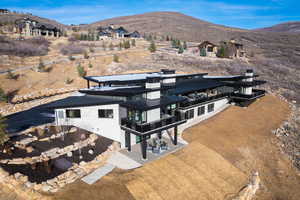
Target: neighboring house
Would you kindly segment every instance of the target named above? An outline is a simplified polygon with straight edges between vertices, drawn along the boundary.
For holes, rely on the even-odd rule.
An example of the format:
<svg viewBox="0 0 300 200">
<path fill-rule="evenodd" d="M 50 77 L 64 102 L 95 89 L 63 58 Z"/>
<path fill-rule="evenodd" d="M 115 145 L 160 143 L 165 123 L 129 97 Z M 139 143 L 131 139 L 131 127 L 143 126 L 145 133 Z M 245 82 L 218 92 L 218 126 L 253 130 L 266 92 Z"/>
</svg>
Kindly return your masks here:
<svg viewBox="0 0 300 200">
<path fill-rule="evenodd" d="M 208 41 L 205 41 L 198 45 L 198 47 L 201 55 L 202 52 L 203 55 L 201 56 L 216 57 L 218 49 L 218 46 Z"/>
<path fill-rule="evenodd" d="M 226 47 L 228 56 L 230 58 L 242 58 L 246 56 L 246 52 L 244 50 L 243 44 L 239 43 L 238 43 L 233 39 L 229 40 L 231 41 L 226 42 L 224 41 L 220 42 L 220 46 L 222 46 Z"/>
<path fill-rule="evenodd" d="M 15 24 L 16 24 L 14 30 L 15 33 L 20 34 L 20 36 L 28 37 L 33 36 L 59 37 L 62 35 L 62 31 L 57 27 L 51 24 L 45 23 L 41 23 L 37 21 L 33 20 L 29 18 L 25 18 L 17 20 L 16 19 Z"/>
<path fill-rule="evenodd" d="M 175 70 L 169 70 L 165 69 L 158 72 L 103 76 L 90 76 L 84 77 L 87 81 L 87 88 L 79 90 L 76 95 L 50 103 L 47 107 L 55 109 L 55 121 L 57 126 L 75 126 L 119 142 L 122 148 L 126 148 L 131 152 L 131 145 L 141 142 L 141 153 L 143 159 L 147 159 L 147 142 L 150 137 L 160 137 L 164 134 L 168 134 L 172 136 L 173 144 L 177 145 L 178 134 L 187 128 L 201 121 L 210 117 L 223 110 L 230 105 L 248 106 L 258 98 L 265 95 L 265 90 L 254 89 L 254 87 L 265 83 L 266 81 L 254 80 L 255 76 L 252 70 L 247 70 L 246 75 L 226 76 L 208 76 L 207 73 L 191 74 L 175 74 Z"/>
<path fill-rule="evenodd" d="M 7 14 L 11 12 L 7 9 L 0 9 L 0 14 Z"/>
<path fill-rule="evenodd" d="M 135 32 L 125 34 L 124 37 L 133 38 L 141 38 L 141 34 L 137 31 L 133 31 Z"/>
<path fill-rule="evenodd" d="M 135 31 L 131 33 L 129 32 L 124 28 L 122 26 L 118 28 L 114 28 L 114 27 L 115 26 L 111 25 L 107 27 L 98 27 L 97 29 L 100 40 L 111 38 L 122 38 L 126 37 L 133 38 L 140 38 L 140 36 L 139 32 Z"/>
</svg>

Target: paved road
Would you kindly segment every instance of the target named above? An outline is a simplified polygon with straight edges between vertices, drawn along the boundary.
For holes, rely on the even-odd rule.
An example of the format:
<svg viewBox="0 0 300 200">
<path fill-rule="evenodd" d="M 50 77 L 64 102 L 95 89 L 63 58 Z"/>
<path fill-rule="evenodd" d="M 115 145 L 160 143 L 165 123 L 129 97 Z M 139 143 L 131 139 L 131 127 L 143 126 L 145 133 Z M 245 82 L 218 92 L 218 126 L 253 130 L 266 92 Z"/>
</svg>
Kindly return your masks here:
<svg viewBox="0 0 300 200">
<path fill-rule="evenodd" d="M 43 105 L 37 106 L 27 110 L 16 113 L 6 116 L 8 125 L 7 130 L 8 131 L 10 136 L 16 135 L 21 131 L 25 130 L 32 126 L 37 126 L 54 122 L 54 111 L 45 107 L 49 104 L 45 104 Z"/>
</svg>

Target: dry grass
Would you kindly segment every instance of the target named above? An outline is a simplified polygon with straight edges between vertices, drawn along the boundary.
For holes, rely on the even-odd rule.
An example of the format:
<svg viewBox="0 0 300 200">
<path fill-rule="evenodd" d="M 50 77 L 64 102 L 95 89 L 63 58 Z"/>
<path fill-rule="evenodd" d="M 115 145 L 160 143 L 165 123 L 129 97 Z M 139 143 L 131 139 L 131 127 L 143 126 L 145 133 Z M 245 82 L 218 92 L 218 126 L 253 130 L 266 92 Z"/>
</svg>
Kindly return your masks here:
<svg viewBox="0 0 300 200">
<path fill-rule="evenodd" d="M 56 200 L 87 199 L 157 199 L 205 199 L 222 200 L 231 198 L 247 181 L 247 176 L 253 170 L 258 170 L 261 174 L 263 186 L 258 195 L 258 199 L 285 199 L 298 200 L 300 181 L 289 161 L 287 161 L 272 142 L 274 137 L 270 134 L 270 130 L 280 125 L 289 112 L 288 105 L 272 96 L 266 96 L 246 109 L 233 106 L 217 116 L 191 128 L 185 131 L 184 138 L 190 142 L 186 148 L 155 161 L 147 164 L 140 168 L 130 171 L 116 170 L 103 178 L 91 187 L 80 181 L 68 186 L 52 197 Z"/>
</svg>

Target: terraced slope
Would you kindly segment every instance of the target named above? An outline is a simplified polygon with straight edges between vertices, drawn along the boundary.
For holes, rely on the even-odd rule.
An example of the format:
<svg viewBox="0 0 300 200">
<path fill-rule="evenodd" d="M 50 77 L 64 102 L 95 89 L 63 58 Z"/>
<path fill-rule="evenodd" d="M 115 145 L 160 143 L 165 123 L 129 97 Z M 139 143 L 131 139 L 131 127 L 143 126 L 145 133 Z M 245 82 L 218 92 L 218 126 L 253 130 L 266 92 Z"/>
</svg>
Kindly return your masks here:
<svg viewBox="0 0 300 200">
<path fill-rule="evenodd" d="M 258 170 L 262 178 L 263 189 L 259 190 L 258 199 L 268 200 L 273 199 L 291 199 L 296 200 L 299 195 L 300 179 L 289 163 L 272 142 L 272 137 L 270 130 L 278 126 L 286 117 L 289 112 L 288 104 L 272 96 L 267 96 L 251 105 L 249 108 L 231 107 L 218 115 L 185 131 L 183 137 L 191 143 L 181 150 L 153 162 L 147 164 L 140 168 L 129 171 L 116 170 L 91 186 L 79 181 L 67 187 L 55 195 L 54 199 L 66 200 L 77 199 L 119 199 L 146 199 L 169 200 L 177 199 L 230 200 L 247 182 L 248 176 L 253 170 Z"/>
</svg>

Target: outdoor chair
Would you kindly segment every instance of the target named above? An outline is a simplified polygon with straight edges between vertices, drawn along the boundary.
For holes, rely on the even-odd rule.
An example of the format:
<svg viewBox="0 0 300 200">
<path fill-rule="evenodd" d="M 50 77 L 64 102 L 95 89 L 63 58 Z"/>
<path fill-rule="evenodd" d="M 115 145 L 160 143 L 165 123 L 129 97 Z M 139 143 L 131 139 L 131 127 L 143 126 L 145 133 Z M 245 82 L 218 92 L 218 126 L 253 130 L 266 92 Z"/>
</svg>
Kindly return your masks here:
<svg viewBox="0 0 300 200">
<path fill-rule="evenodd" d="M 152 152 L 155 154 L 159 154 L 160 152 L 160 147 L 159 146 L 155 146 L 155 148 L 154 146 Z"/>
<path fill-rule="evenodd" d="M 162 141 L 160 147 L 161 145 L 161 150 L 168 150 L 168 146 L 166 142 L 164 141 Z"/>
</svg>

